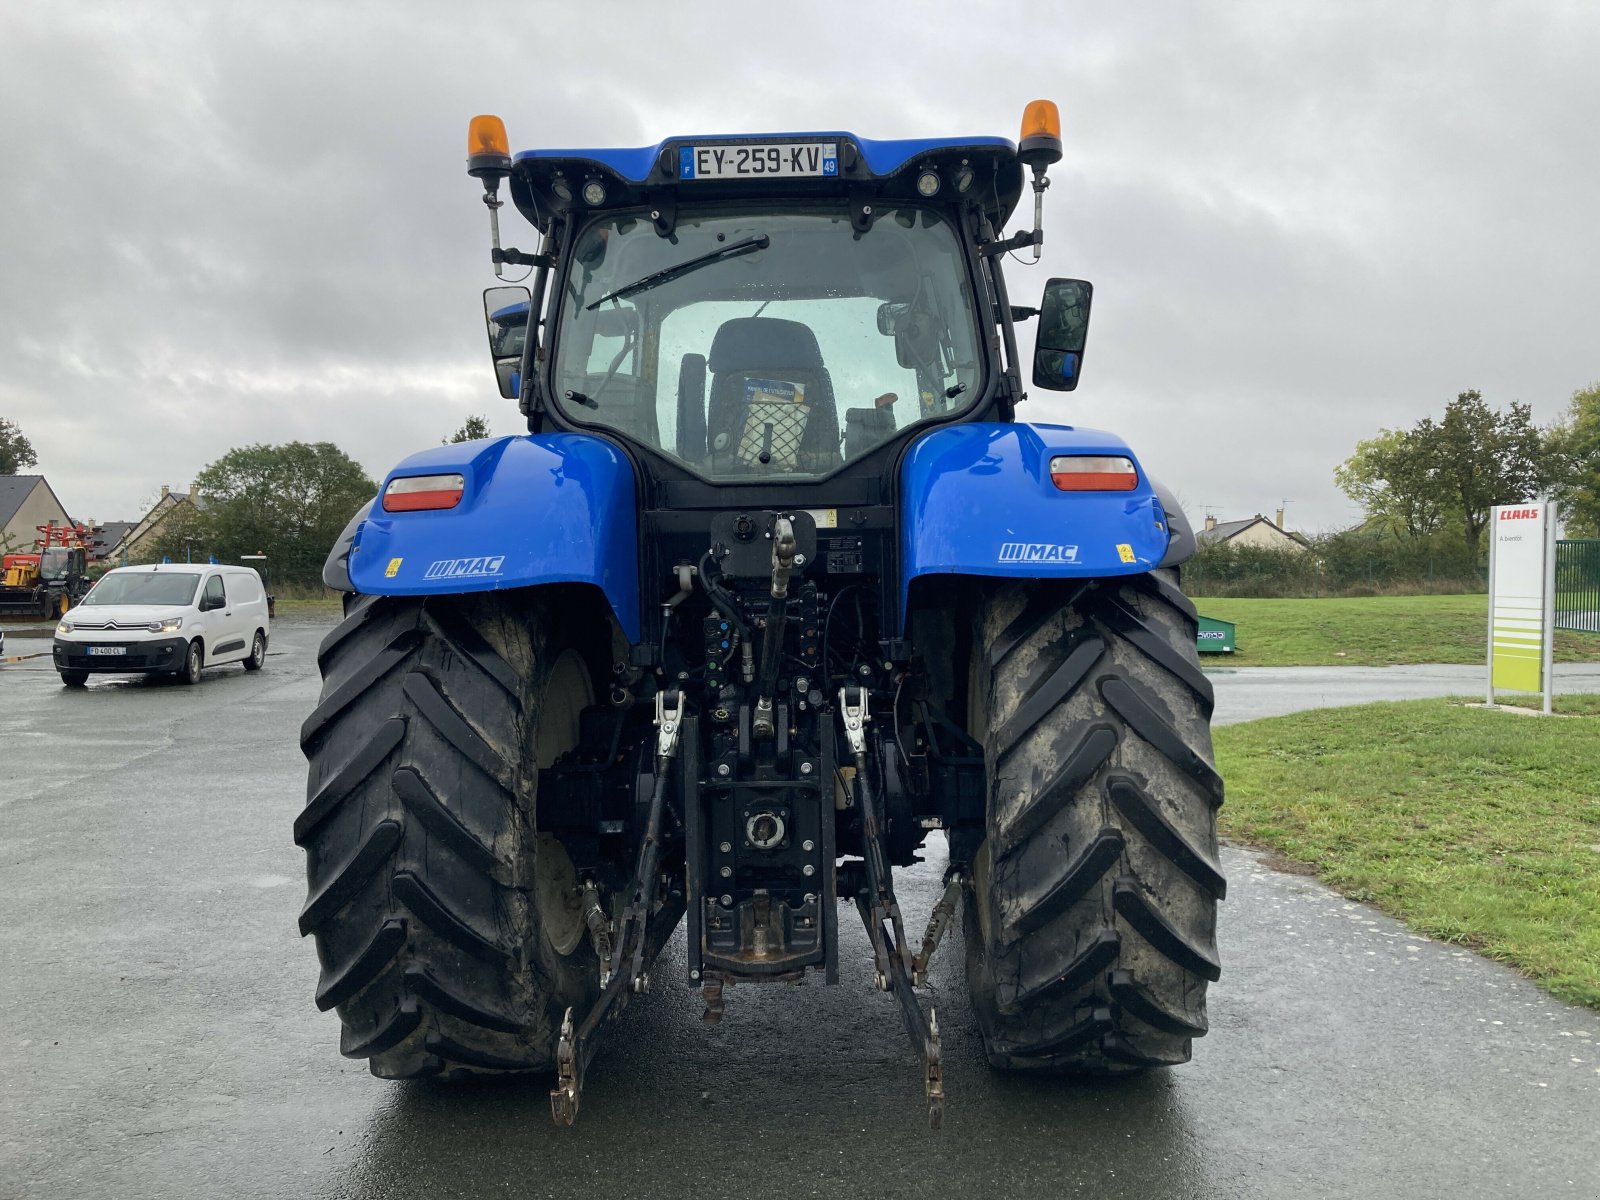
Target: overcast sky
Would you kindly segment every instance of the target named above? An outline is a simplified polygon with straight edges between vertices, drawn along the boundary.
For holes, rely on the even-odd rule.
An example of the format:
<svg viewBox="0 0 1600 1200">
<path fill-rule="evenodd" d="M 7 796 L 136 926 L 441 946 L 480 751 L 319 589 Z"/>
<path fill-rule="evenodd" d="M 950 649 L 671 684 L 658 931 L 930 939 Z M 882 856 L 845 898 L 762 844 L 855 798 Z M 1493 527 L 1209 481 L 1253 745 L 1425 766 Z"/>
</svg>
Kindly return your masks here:
<svg viewBox="0 0 1600 1200">
<path fill-rule="evenodd" d="M 1527 401 L 1542 424 L 1559 418 L 1574 390 L 1600 380 L 1600 3 L 1075 3 L 866 5 L 660 4 L 98 4 L 0 0 L 0 412 L 23 428 L 63 503 L 76 518 L 129 518 L 238 444 L 331 439 L 379 477 L 408 452 L 439 442 L 470 413 L 486 413 L 497 434 L 521 431 L 513 402 L 499 399 L 486 358 L 479 293 L 494 282 L 478 185 L 464 174 L 466 122 L 478 111 L 504 116 L 514 148 L 642 143 L 687 133 L 846 129 L 868 137 L 1016 135 L 1024 103 L 1040 95 L 1060 104 L 1066 153 L 1047 196 L 1045 262 L 1010 272 L 1015 303 L 1034 302 L 1047 274 L 1091 278 L 1097 291 L 1083 383 L 1074 394 L 1034 394 L 1021 416 L 1116 430 L 1198 518 L 1268 514 L 1287 498 L 1290 527 L 1321 531 L 1358 517 L 1330 476 L 1358 439 L 1438 413 L 1457 392 L 1477 387 L 1492 404 Z M 507 244 L 533 241 L 509 207 Z"/>
</svg>

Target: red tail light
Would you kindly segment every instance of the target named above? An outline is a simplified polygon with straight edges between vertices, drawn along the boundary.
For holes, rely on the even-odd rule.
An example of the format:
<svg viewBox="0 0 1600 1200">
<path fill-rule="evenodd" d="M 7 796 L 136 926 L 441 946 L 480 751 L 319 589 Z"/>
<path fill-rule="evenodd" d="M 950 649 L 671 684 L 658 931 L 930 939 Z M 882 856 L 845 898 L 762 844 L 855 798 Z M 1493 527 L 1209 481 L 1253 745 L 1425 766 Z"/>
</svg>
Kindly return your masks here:
<svg viewBox="0 0 1600 1200">
<path fill-rule="evenodd" d="M 1051 459 L 1050 468 L 1052 480 L 1058 489 L 1069 491 L 1128 491 L 1137 487 L 1139 480 L 1137 468 L 1130 459 L 1118 456 L 1057 456 Z"/>
<path fill-rule="evenodd" d="M 386 487 L 382 501 L 383 510 L 390 512 L 449 509 L 458 505 L 464 490 L 464 480 L 461 474 L 441 474 L 435 475 L 395 478 Z"/>
</svg>

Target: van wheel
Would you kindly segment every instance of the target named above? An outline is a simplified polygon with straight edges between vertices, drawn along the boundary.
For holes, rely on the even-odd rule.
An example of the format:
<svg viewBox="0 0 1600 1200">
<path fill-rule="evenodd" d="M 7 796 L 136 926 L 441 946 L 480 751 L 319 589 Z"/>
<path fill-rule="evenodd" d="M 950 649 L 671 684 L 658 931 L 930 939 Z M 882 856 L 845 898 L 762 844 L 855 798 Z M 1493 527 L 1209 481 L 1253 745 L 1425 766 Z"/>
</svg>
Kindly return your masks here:
<svg viewBox="0 0 1600 1200">
<path fill-rule="evenodd" d="M 200 682 L 203 663 L 203 649 L 198 639 L 190 643 L 184 667 L 177 673 L 181 681 L 189 685 L 196 685 Z"/>
<path fill-rule="evenodd" d="M 68 687 L 79 688 L 86 686 L 88 672 L 83 670 L 70 670 L 60 670 L 60 676 L 64 685 Z"/>
<path fill-rule="evenodd" d="M 267 647 L 266 635 L 260 630 L 255 633 L 250 656 L 242 663 L 246 671 L 258 671 L 264 663 Z"/>
</svg>

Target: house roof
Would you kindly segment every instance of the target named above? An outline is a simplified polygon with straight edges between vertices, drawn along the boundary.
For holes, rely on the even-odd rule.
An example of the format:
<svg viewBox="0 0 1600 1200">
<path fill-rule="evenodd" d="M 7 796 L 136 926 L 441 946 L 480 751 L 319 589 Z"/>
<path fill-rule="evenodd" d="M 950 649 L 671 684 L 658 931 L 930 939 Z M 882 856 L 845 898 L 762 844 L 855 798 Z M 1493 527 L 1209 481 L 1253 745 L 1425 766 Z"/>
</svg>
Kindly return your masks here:
<svg viewBox="0 0 1600 1200">
<path fill-rule="evenodd" d="M 1219 523 L 1208 529 L 1203 528 L 1195 531 L 1197 542 L 1201 545 L 1211 545 L 1225 542 L 1257 524 L 1264 524 L 1275 533 L 1296 544 L 1305 545 L 1306 541 L 1301 535 L 1282 530 L 1270 519 L 1258 514 L 1250 518 Z"/>
<path fill-rule="evenodd" d="M 0 526 L 7 525 L 15 515 L 43 477 L 38 475 L 2 475 L 0 479 Z"/>
<path fill-rule="evenodd" d="M 1204 545 L 1225 541 L 1253 525 L 1266 519 L 1258 516 L 1246 519 L 1226 522 L 1220 522 L 1210 528 L 1196 531 L 1197 542 Z"/>
<path fill-rule="evenodd" d="M 10 522 L 37 487 L 43 486 L 64 516 L 66 511 L 43 475 L 0 475 L 0 528 Z"/>
<path fill-rule="evenodd" d="M 137 522 L 125 521 L 108 521 L 101 524 L 91 536 L 89 543 L 89 555 L 94 558 L 104 558 L 123 538 L 129 531 L 136 527 Z"/>
<path fill-rule="evenodd" d="M 203 498 L 170 490 L 158 499 L 149 511 L 137 522 L 115 523 L 125 525 L 120 536 L 114 539 L 107 538 L 107 547 L 102 556 L 109 557 L 119 555 L 128 547 L 143 538 L 170 516 L 172 511 L 180 504 L 192 504 L 197 510 L 204 511 L 207 506 Z"/>
</svg>

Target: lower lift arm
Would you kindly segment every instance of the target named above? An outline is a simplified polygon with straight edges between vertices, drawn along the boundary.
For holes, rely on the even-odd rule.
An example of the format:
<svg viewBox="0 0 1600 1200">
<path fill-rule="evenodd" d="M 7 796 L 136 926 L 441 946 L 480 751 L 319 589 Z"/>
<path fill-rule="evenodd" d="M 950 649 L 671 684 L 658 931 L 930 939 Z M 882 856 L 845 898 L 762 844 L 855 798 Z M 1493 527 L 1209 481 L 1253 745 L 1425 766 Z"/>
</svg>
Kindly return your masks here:
<svg viewBox="0 0 1600 1200">
<path fill-rule="evenodd" d="M 867 690 L 847 687 L 840 690 L 840 710 L 849 747 L 855 757 L 855 783 L 862 815 L 866 884 L 857 894 L 857 905 L 871 940 L 877 969 L 877 987 L 895 993 L 907 1030 L 921 1055 L 930 1128 L 941 1127 L 944 1102 L 940 1039 L 935 1011 L 925 1017 L 913 991 L 912 958 L 894 890 L 885 845 L 885 824 L 882 810 L 871 783 L 866 742 L 866 724 L 871 720 Z"/>
<path fill-rule="evenodd" d="M 626 991 L 644 991 L 648 983 L 643 969 L 649 917 L 653 909 L 658 882 L 667 775 L 677 753 L 684 715 L 684 700 L 681 691 L 657 692 L 655 721 L 658 741 L 647 822 L 629 898 L 616 931 L 610 967 L 610 979 L 580 1026 L 574 1029 L 571 1007 L 565 1013 L 556 1050 L 557 1086 L 550 1093 L 553 1118 L 558 1124 L 571 1125 L 577 1115 L 586 1068 L 593 1053 L 596 1033 Z"/>
</svg>

